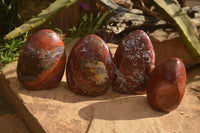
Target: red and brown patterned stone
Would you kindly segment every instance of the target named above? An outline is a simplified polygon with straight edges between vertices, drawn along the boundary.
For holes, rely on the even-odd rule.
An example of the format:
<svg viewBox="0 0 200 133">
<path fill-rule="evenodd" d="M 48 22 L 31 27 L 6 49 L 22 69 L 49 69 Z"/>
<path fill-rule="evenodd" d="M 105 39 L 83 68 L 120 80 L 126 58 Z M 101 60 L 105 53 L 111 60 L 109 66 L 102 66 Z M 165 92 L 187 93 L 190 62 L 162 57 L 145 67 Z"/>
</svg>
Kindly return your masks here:
<svg viewBox="0 0 200 133">
<path fill-rule="evenodd" d="M 111 86 L 114 72 L 114 65 L 111 53 L 106 43 L 99 37 L 95 35 L 91 34 L 92 35 L 87 35 L 79 40 L 72 49 L 69 56 L 67 66 L 67 79 L 69 86 L 70 89 L 74 92 L 78 94 L 91 96 L 95 96 L 104 94 L 108 89 Z"/>
<path fill-rule="evenodd" d="M 186 72 L 185 67 L 182 61 L 178 58 L 170 58 L 170 59 L 157 65 L 150 75 L 150 76 L 146 85 L 147 93 L 147 97 L 150 104 L 153 108 L 159 111 L 169 112 L 177 108 L 180 103 L 181 102 L 184 95 L 186 83 Z"/>
<path fill-rule="evenodd" d="M 144 94 L 146 91 L 144 87 L 144 85 L 150 73 L 154 68 L 155 64 L 155 55 L 152 43 L 148 36 L 144 31 L 140 30 L 135 30 L 129 34 L 125 37 L 124 37 L 115 54 L 114 60 L 116 67 L 113 83 L 112 88 L 116 91 L 121 93 L 138 94 Z"/>
<path fill-rule="evenodd" d="M 18 78 L 22 85 L 25 89 L 35 90 L 48 89 L 56 87 L 60 82 L 63 75 L 65 69 L 66 59 L 66 55 L 63 42 L 59 35 L 53 31 L 51 30 L 45 29 L 37 32 L 31 35 L 27 40 L 23 46 L 22 51 L 21 49 L 17 68 L 17 72 Z"/>
</svg>

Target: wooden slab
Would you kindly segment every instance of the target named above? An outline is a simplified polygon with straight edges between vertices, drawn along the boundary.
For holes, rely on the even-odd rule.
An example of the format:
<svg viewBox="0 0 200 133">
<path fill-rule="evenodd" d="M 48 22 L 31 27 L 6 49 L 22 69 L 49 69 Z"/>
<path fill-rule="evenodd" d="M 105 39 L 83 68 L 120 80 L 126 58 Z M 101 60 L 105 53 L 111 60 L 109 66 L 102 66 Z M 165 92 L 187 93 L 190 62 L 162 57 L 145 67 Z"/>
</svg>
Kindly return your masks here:
<svg viewBox="0 0 200 133">
<path fill-rule="evenodd" d="M 12 62 L 4 71 L 5 78 L 1 73 L 0 76 L 0 89 L 10 103 L 21 115 L 33 133 L 41 133 L 45 132 L 49 133 L 53 133 L 57 132 L 62 133 L 119 133 L 144 132 L 157 132 L 168 133 L 177 132 L 186 133 L 190 132 L 195 133 L 199 133 L 200 129 L 199 123 L 200 119 L 200 94 L 192 91 L 199 86 L 200 82 L 200 67 L 188 73 L 188 81 L 185 95 L 181 104 L 176 110 L 170 113 L 161 113 L 154 110 L 149 106 L 145 95 L 125 95 L 115 92 L 110 88 L 108 92 L 105 95 L 96 97 L 89 97 L 77 95 L 71 92 L 68 88 L 65 74 L 59 86 L 51 90 L 33 91 L 23 89 L 18 81 L 16 73 L 17 62 Z M 110 45 L 110 49 L 116 49 L 116 45 Z"/>
</svg>

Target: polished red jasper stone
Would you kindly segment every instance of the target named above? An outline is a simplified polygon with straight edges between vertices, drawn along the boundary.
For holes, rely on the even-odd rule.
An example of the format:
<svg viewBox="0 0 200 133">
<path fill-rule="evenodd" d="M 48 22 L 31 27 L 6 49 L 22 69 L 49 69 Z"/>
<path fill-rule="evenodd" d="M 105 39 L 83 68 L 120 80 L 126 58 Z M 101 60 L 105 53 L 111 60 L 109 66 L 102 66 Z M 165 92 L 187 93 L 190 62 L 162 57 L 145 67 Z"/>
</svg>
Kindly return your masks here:
<svg viewBox="0 0 200 133">
<path fill-rule="evenodd" d="M 95 35 L 91 34 L 92 35 L 87 35 L 79 40 L 72 49 L 69 56 L 67 66 L 67 79 L 69 87 L 72 91 L 78 94 L 91 96 L 95 96 L 104 94 L 108 89 L 111 85 L 113 77 L 114 71 L 114 65 L 111 53 L 106 43 L 99 37 Z"/>
<path fill-rule="evenodd" d="M 137 94 L 144 94 L 146 91 L 144 86 L 146 81 L 147 80 L 150 73 L 154 68 L 155 66 L 155 55 L 152 43 L 148 36 L 144 31 L 140 30 L 135 30 L 129 34 L 124 38 L 123 39 L 121 43 L 117 49 L 114 58 L 114 60 L 116 67 L 114 78 L 112 86 L 114 90 L 122 93 Z"/>
<path fill-rule="evenodd" d="M 48 89 L 55 87 L 59 84 L 63 75 L 65 69 L 66 59 L 66 55 L 63 42 L 59 36 L 58 34 L 51 30 L 45 29 L 37 32 L 31 35 L 24 44 L 20 53 L 19 59 L 17 67 L 17 72 L 18 78 L 21 83 L 25 89 L 35 90 Z"/>
<path fill-rule="evenodd" d="M 150 104 L 153 108 L 159 111 L 169 112 L 177 108 L 181 101 L 183 97 L 185 91 L 186 79 L 186 72 L 185 67 L 183 63 L 180 59 L 176 58 L 170 58 L 170 59 L 157 65 L 150 75 L 150 76 L 146 85 L 147 93 L 147 97 Z"/>
</svg>

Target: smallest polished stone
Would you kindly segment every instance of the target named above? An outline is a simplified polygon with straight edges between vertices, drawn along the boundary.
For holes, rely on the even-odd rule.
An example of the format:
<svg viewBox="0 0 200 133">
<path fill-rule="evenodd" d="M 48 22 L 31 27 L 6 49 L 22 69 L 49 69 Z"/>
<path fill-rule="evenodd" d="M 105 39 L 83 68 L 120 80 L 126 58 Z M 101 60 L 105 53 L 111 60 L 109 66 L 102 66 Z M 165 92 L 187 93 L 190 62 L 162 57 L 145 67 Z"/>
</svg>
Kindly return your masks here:
<svg viewBox="0 0 200 133">
<path fill-rule="evenodd" d="M 182 61 L 178 58 L 170 58 L 170 59 L 157 65 L 150 75 L 148 81 L 146 85 L 147 93 L 147 98 L 151 106 L 156 110 L 163 112 L 168 112 L 172 111 L 178 107 L 181 102 L 184 95 L 186 83 L 186 72 L 185 67 Z"/>
</svg>

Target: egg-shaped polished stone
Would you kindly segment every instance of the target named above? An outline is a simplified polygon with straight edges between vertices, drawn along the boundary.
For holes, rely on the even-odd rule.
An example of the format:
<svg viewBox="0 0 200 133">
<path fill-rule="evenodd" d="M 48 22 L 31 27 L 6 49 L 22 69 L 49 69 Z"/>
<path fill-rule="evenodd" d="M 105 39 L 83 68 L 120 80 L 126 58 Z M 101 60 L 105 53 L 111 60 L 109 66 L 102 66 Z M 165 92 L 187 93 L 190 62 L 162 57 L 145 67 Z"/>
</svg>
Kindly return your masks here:
<svg viewBox="0 0 200 133">
<path fill-rule="evenodd" d="M 66 55 L 64 47 L 64 44 L 62 40 L 57 33 L 51 30 L 45 29 L 32 34 L 27 40 L 23 46 L 21 50 L 17 67 L 17 75 L 19 80 L 25 89 L 33 90 L 37 90 L 48 89 L 56 87 L 60 82 L 63 75 L 65 69 L 66 59 Z"/>
<path fill-rule="evenodd" d="M 113 77 L 114 69 L 114 65 L 111 53 L 106 43 L 99 37 L 97 35 L 91 34 L 92 35 L 87 35 L 80 39 L 75 45 L 72 49 L 69 56 L 67 66 L 67 79 L 69 87 L 72 91 L 78 94 L 91 96 L 95 96 L 104 94 L 108 89 L 111 85 Z"/>
<path fill-rule="evenodd" d="M 155 55 L 153 46 L 148 36 L 144 31 L 140 30 L 136 30 L 134 31 L 133 31 L 125 37 L 123 39 L 121 43 L 117 49 L 114 58 L 114 60 L 116 67 L 113 83 L 112 88 L 116 91 L 121 93 L 136 94 L 144 94 L 146 91 L 144 86 L 146 81 L 147 80 L 150 73 L 154 68 L 155 66 Z"/>
<path fill-rule="evenodd" d="M 147 93 L 147 97 L 150 104 L 153 108 L 159 111 L 169 112 L 177 108 L 180 103 L 181 102 L 184 95 L 186 83 L 186 72 L 185 67 L 182 61 L 178 58 L 170 58 L 170 59 L 157 65 L 150 75 L 150 76 L 146 85 Z"/>
</svg>

